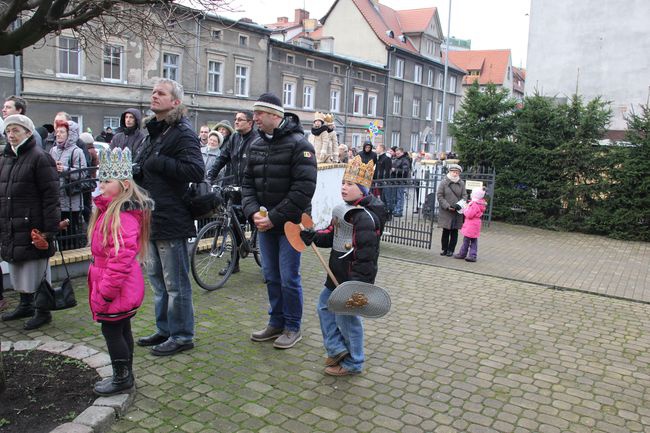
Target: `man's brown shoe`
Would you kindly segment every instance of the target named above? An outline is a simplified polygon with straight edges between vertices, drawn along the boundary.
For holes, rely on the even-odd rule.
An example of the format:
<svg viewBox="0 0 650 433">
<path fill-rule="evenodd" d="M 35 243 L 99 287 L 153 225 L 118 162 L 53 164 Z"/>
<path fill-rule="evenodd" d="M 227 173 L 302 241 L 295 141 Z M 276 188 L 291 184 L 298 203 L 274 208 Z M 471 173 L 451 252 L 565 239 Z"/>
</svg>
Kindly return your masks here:
<svg viewBox="0 0 650 433">
<path fill-rule="evenodd" d="M 329 367 L 338 365 L 340 361 L 342 361 L 349 353 L 348 351 L 344 351 L 332 357 L 327 357 L 325 360 L 325 366 Z"/>
<path fill-rule="evenodd" d="M 330 366 L 325 368 L 324 372 L 329 375 L 332 376 L 344 376 L 355 375 L 360 374 L 360 372 L 350 371 L 339 365 L 335 365 L 337 366 Z"/>
<path fill-rule="evenodd" d="M 271 327 L 269 324 L 267 327 L 260 331 L 253 332 L 250 337 L 252 341 L 261 342 L 275 339 L 279 337 L 283 333 L 283 329 Z"/>
</svg>

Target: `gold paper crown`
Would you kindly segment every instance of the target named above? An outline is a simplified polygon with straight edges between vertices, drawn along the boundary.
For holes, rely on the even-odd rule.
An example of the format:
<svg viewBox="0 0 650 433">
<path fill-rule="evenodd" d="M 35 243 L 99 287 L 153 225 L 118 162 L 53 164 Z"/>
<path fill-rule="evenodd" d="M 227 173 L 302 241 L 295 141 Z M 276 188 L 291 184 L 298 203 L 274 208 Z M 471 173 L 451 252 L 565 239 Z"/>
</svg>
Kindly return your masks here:
<svg viewBox="0 0 650 433">
<path fill-rule="evenodd" d="M 100 150 L 99 159 L 98 179 L 101 181 L 107 181 L 113 179 L 122 180 L 132 178 L 132 161 L 130 149 L 126 148 L 123 150 L 119 148 L 115 148 L 112 150 Z"/>
<path fill-rule="evenodd" d="M 315 112 L 315 119 L 313 120 L 320 120 L 321 122 L 325 122 L 325 117 L 324 113 L 320 112 L 316 111 L 318 112 Z"/>
<path fill-rule="evenodd" d="M 371 160 L 365 164 L 362 162 L 361 157 L 358 155 L 348 163 L 343 178 L 344 181 L 348 181 L 357 184 L 370 188 L 372 183 L 375 167 L 375 163 Z"/>
<path fill-rule="evenodd" d="M 328 124 L 332 124 L 334 120 L 334 115 L 330 113 L 328 113 L 324 115 L 325 123 Z"/>
</svg>

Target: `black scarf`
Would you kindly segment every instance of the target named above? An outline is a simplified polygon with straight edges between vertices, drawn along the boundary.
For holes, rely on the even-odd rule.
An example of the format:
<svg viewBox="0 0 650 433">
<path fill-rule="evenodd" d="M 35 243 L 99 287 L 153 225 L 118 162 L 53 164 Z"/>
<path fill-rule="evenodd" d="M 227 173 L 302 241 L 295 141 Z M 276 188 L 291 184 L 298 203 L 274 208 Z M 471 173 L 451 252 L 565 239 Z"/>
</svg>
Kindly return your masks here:
<svg viewBox="0 0 650 433">
<path fill-rule="evenodd" d="M 329 128 L 325 125 L 322 126 L 318 128 L 311 127 L 311 133 L 316 136 L 318 136 L 327 130 Z"/>
</svg>

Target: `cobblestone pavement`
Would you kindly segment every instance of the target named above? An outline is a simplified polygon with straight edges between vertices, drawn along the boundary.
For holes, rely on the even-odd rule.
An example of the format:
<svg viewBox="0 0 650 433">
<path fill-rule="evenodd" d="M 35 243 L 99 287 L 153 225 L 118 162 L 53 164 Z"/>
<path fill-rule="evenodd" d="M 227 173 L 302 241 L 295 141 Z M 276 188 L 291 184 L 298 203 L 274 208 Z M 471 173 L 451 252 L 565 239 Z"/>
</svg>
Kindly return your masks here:
<svg viewBox="0 0 650 433">
<path fill-rule="evenodd" d="M 270 343 L 252 343 L 248 333 L 265 325 L 266 294 L 259 270 L 252 259 L 242 260 L 242 272 L 235 275 L 223 289 L 210 293 L 194 288 L 198 347 L 170 358 L 155 358 L 142 348 L 136 348 L 137 398 L 127 415 L 113 426 L 112 432 L 484 432 L 582 432 L 605 433 L 650 431 L 650 305 L 571 291 L 556 290 L 540 285 L 381 257 L 378 283 L 392 291 L 393 307 L 390 314 L 380 319 L 365 321 L 367 362 L 364 375 L 347 378 L 334 378 L 323 375 L 323 352 L 315 305 L 325 275 L 312 251 L 303 255 L 303 280 L 305 288 L 304 338 L 295 348 L 283 351 L 273 349 Z M 0 334 L 7 339 L 55 339 L 83 343 L 104 350 L 103 338 L 83 302 L 76 309 L 55 313 L 54 323 L 39 331 L 24 333 L 21 322 L 2 323 Z M 139 337 L 153 331 L 152 295 L 148 292 L 142 309 L 134 320 L 134 333 Z M 75 280 L 80 301 L 84 301 L 84 279 Z M 479 259 L 487 262 L 491 252 L 486 245 Z M 18 296 L 9 293 L 13 306 Z"/>
<path fill-rule="evenodd" d="M 607 238 L 576 233 L 555 232 L 533 228 L 493 222 L 489 228 L 484 228 L 479 239 L 478 262 L 472 263 L 439 256 L 441 229 L 434 229 L 433 250 L 399 247 L 389 244 L 382 244 L 382 255 L 403 258 L 449 268 L 529 282 L 533 282 L 563 288 L 568 288 L 615 297 L 650 302 L 650 243 L 621 241 Z M 463 236 L 459 234 L 458 252 Z"/>
</svg>

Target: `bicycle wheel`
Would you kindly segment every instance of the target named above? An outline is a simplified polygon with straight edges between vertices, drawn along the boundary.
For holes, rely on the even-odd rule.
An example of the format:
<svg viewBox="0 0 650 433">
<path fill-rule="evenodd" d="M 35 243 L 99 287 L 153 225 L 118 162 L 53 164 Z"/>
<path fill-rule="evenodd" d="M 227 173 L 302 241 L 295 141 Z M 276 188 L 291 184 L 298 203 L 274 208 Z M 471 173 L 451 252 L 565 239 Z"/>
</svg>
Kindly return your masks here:
<svg viewBox="0 0 650 433">
<path fill-rule="evenodd" d="M 249 241 L 253 255 L 258 266 L 262 268 L 262 257 L 261 252 L 258 241 L 258 231 L 255 227 L 251 233 Z"/>
<path fill-rule="evenodd" d="M 237 251 L 232 245 L 236 242 L 231 227 L 224 227 L 221 221 L 215 221 L 204 226 L 199 232 L 192 248 L 191 257 L 191 269 L 194 278 L 201 288 L 210 291 L 218 289 L 222 287 L 228 279 L 234 268 Z"/>
</svg>

